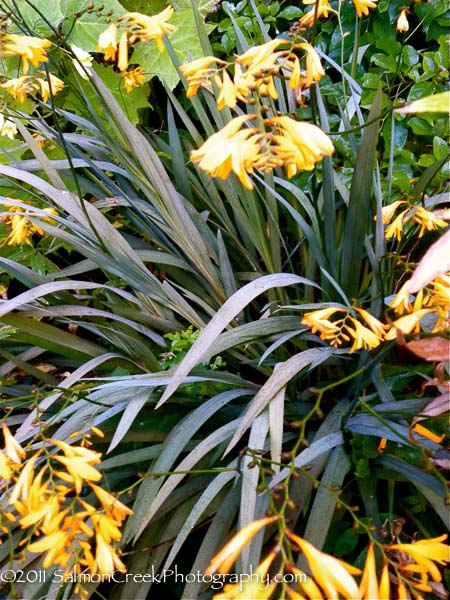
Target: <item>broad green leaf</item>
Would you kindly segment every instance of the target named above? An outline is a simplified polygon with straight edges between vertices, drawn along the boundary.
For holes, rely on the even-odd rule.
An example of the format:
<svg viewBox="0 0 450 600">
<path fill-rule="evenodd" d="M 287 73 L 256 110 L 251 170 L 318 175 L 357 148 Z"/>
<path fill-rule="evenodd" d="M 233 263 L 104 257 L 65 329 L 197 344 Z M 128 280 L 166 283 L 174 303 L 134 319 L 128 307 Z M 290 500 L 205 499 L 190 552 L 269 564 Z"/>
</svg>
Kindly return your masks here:
<svg viewBox="0 0 450 600">
<path fill-rule="evenodd" d="M 150 109 L 150 104 L 148 98 L 150 94 L 149 86 L 147 83 L 135 88 L 129 93 L 126 92 L 121 74 L 114 70 L 113 65 L 102 65 L 94 62 L 93 68 L 103 82 L 108 88 L 113 96 L 132 124 L 139 123 L 139 110 Z M 97 110 L 99 114 L 103 114 L 103 108 L 91 85 L 85 81 L 78 81 L 82 86 L 88 100 L 93 108 Z M 80 105 L 79 99 L 74 95 L 70 95 L 67 100 L 65 107 L 70 110 L 83 114 L 85 117 L 89 115 L 88 111 Z"/>
<path fill-rule="evenodd" d="M 90 0 L 60 0 L 62 12 L 66 18 L 63 30 L 66 36 L 70 31 L 69 44 L 74 44 L 87 52 L 95 52 L 99 35 L 108 28 L 109 24 L 106 19 L 105 13 L 112 11 L 112 15 L 109 18 L 113 21 L 128 11 L 116 0 L 103 0 L 101 4 L 104 6 L 101 16 L 97 16 L 97 11 L 86 12 L 86 7 L 90 4 L 92 4 Z M 75 13 L 80 13 L 80 17 L 74 18 Z"/>
<path fill-rule="evenodd" d="M 350 192 L 349 203 L 343 236 L 343 248 L 340 279 L 341 285 L 348 297 L 352 297 L 357 293 L 360 283 L 360 274 L 363 263 L 364 249 L 363 240 L 370 230 L 372 225 L 371 218 L 373 214 L 371 193 L 376 150 L 379 130 L 379 119 L 381 108 L 381 93 L 379 89 L 374 100 L 367 120 L 370 124 L 365 127 L 358 151 Z"/>
<path fill-rule="evenodd" d="M 17 11 L 23 19 L 31 28 L 34 36 L 39 35 L 45 37 L 50 37 L 54 34 L 65 15 L 62 5 L 64 0 L 33 0 L 30 2 L 26 0 L 16 0 L 15 4 Z"/>
<path fill-rule="evenodd" d="M 450 113 L 450 91 L 446 91 L 419 99 L 396 110 L 396 112 L 403 114 L 408 113 Z"/>
</svg>

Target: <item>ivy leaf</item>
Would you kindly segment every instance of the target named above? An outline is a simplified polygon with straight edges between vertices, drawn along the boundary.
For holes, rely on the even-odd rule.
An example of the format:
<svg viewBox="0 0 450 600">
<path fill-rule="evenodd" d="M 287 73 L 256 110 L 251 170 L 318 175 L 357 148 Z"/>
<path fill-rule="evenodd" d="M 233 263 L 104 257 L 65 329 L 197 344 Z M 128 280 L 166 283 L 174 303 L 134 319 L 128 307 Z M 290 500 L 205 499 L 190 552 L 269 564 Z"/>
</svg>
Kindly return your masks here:
<svg viewBox="0 0 450 600">
<path fill-rule="evenodd" d="M 116 0 L 105 0 L 101 3 L 104 7 L 100 16 L 94 11 L 90 13 L 86 12 L 86 7 L 91 4 L 91 0 L 62 0 L 62 8 L 67 20 L 64 29 L 67 34 L 70 31 L 69 41 L 88 52 L 95 52 L 99 35 L 108 28 L 107 16 L 102 16 L 112 10 L 112 14 L 108 17 L 112 22 L 128 11 Z M 73 17 L 77 13 L 81 13 L 78 18 Z M 46 0 L 42 0 L 43 5 Z"/>
<path fill-rule="evenodd" d="M 113 67 L 94 63 L 93 68 L 113 95 L 116 100 L 131 122 L 135 124 L 139 122 L 139 110 L 149 108 L 150 104 L 148 100 L 149 92 L 148 83 L 135 88 L 128 94 L 125 90 L 123 80 L 118 72 L 114 71 Z M 87 82 L 78 80 L 83 87 L 89 101 L 93 107 L 97 107 L 97 111 L 101 114 L 103 110 L 96 95 L 92 86 Z M 70 95 L 67 100 L 66 108 L 80 112 L 80 105 L 77 101 L 75 96 Z M 71 105 L 71 100 L 77 103 Z"/>
<path fill-rule="evenodd" d="M 31 3 L 26 0 L 16 0 L 17 8 L 17 12 L 30 27 L 33 31 L 33 35 L 40 35 L 45 37 L 49 37 L 54 33 L 53 29 L 56 29 L 63 19 L 63 11 L 61 5 L 61 0 L 53 0 L 50 2 L 47 0 L 35 0 Z"/>
<path fill-rule="evenodd" d="M 187 8 L 175 13 L 169 22 L 176 26 L 177 30 L 170 35 L 170 41 L 175 53 L 181 62 L 201 57 L 203 53 L 192 10 L 191 8 Z M 149 79 L 156 75 L 172 90 L 176 86 L 179 81 L 179 76 L 167 52 L 159 53 L 155 43 L 142 43 L 137 45 L 132 55 L 131 62 L 140 65 Z M 212 25 L 205 25 L 207 32 L 211 31 L 215 27 Z"/>
</svg>

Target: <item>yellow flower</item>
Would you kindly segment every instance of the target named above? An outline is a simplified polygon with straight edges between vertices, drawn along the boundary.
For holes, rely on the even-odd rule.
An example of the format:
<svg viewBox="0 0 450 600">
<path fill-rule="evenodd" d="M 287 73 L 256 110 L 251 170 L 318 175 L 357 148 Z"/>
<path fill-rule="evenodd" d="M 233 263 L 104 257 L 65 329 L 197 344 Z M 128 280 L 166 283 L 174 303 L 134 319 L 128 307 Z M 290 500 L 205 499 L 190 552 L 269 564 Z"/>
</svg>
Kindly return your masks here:
<svg viewBox="0 0 450 600">
<path fill-rule="evenodd" d="M 36 454 L 28 460 L 25 465 L 21 472 L 13 489 L 8 499 L 10 505 L 12 505 L 21 497 L 22 500 L 26 502 L 28 499 L 34 475 L 34 467 L 38 454 Z"/>
<path fill-rule="evenodd" d="M 122 72 L 128 70 L 128 40 L 127 33 L 123 32 L 121 36 L 119 41 L 118 60 L 117 64 L 118 70 Z"/>
<path fill-rule="evenodd" d="M 211 175 L 226 179 L 232 171 L 237 175 L 243 185 L 248 189 L 252 189 L 253 185 L 247 174 L 253 172 L 254 164 L 258 161 L 260 149 L 258 143 L 261 136 L 256 128 L 249 128 L 239 131 L 245 121 L 252 117 L 247 114 L 233 119 L 223 128 L 207 140 L 199 149 L 192 151 L 190 157 L 192 162 L 198 163 L 200 167 Z"/>
<path fill-rule="evenodd" d="M 112 23 L 99 37 L 97 43 L 96 50 L 104 53 L 104 59 L 114 61 L 116 57 L 117 46 L 117 42 L 116 40 L 118 31 L 118 27 L 116 23 Z"/>
<path fill-rule="evenodd" d="M 165 9 L 156 15 L 150 17 L 137 12 L 125 13 L 119 20 L 126 19 L 132 26 L 133 36 L 135 36 L 143 41 L 156 41 L 159 52 L 163 52 L 164 46 L 162 40 L 164 35 L 175 30 L 175 26 L 165 22 L 170 19 L 174 13 L 174 9 L 170 5 Z"/>
<path fill-rule="evenodd" d="M 300 88 L 303 82 L 301 75 L 300 62 L 297 56 L 292 53 L 284 62 L 283 67 L 288 69 L 292 72 L 289 78 L 289 87 L 296 90 Z"/>
<path fill-rule="evenodd" d="M 145 80 L 145 76 L 142 67 L 138 67 L 133 70 L 121 73 L 121 77 L 123 78 L 126 92 L 129 93 L 136 87 L 139 87 Z"/>
<path fill-rule="evenodd" d="M 230 570 L 236 559 L 241 552 L 243 547 L 254 537 L 258 531 L 267 525 L 275 521 L 277 517 L 268 517 L 251 522 L 238 532 L 211 560 L 205 572 L 205 575 L 212 575 L 216 573 L 227 574 Z"/>
<path fill-rule="evenodd" d="M 408 282 L 406 282 L 395 296 L 391 301 L 388 306 L 393 309 L 396 313 L 400 314 L 405 311 L 409 311 L 411 308 L 411 303 L 410 294 L 408 288 Z"/>
<path fill-rule="evenodd" d="M 49 74 L 48 79 L 44 79 L 36 78 L 35 82 L 40 86 L 42 98 L 44 102 L 47 102 L 50 96 L 50 94 L 55 95 L 59 92 L 64 88 L 64 83 L 62 80 L 50 73 Z"/>
<path fill-rule="evenodd" d="M 386 340 L 392 340 L 396 339 L 397 335 L 397 329 L 401 331 L 404 334 L 408 334 L 412 332 L 416 332 L 420 331 L 420 321 L 423 316 L 428 313 L 433 311 L 429 309 L 422 309 L 415 312 L 404 316 L 398 319 L 392 323 L 390 328 L 385 337 Z"/>
<path fill-rule="evenodd" d="M 361 308 L 355 307 L 355 310 L 362 316 L 364 320 L 369 326 L 376 335 L 382 340 L 384 336 L 384 325 L 377 319 L 365 310 Z"/>
<path fill-rule="evenodd" d="M 121 537 L 121 533 L 117 526 L 117 522 L 105 515 L 97 514 L 93 514 L 91 517 L 94 525 L 97 532 L 102 536 L 106 543 L 110 543 L 112 539 L 118 541 Z"/>
<path fill-rule="evenodd" d="M 6 238 L 7 245 L 13 245 L 25 242 L 31 245 L 30 236 L 35 233 L 43 235 L 43 231 L 39 226 L 32 223 L 28 218 L 31 213 L 24 213 L 20 207 L 11 206 L 9 210 L 11 214 L 6 217 L 6 222 L 11 226 L 11 234 Z M 56 214 L 55 209 L 44 209 L 44 211 L 50 214 Z M 51 219 L 44 219 L 51 221 Z"/>
<path fill-rule="evenodd" d="M 80 457 L 72 457 L 70 458 L 66 457 L 54 456 L 55 459 L 65 465 L 74 483 L 76 491 L 79 495 L 83 485 L 83 480 L 96 481 L 100 480 L 102 476 L 97 470 Z"/>
<path fill-rule="evenodd" d="M 80 458 L 90 464 L 99 464 L 101 461 L 101 453 L 89 449 L 82 446 L 72 446 L 60 440 L 51 439 L 47 440 L 60 448 L 64 452 L 65 456 L 69 458 L 76 457 Z"/>
<path fill-rule="evenodd" d="M 395 550 L 409 554 L 417 564 L 425 569 L 431 576 L 434 582 L 440 582 L 442 578 L 441 574 L 435 563 L 443 565 L 450 560 L 450 549 L 449 545 L 441 543 L 447 538 L 447 533 L 436 538 L 420 540 L 410 544 L 396 544 L 388 546 L 390 550 Z"/>
<path fill-rule="evenodd" d="M 14 34 L 8 34 L 3 37 L 3 42 L 0 48 L 0 55 L 5 56 L 20 56 L 23 61 L 23 66 L 22 71 L 25 76 L 28 72 L 30 62 L 35 68 L 42 62 L 47 62 L 48 58 L 45 53 L 45 49 L 51 47 L 51 42 L 46 39 L 42 39 L 30 36 Z"/>
<path fill-rule="evenodd" d="M 402 32 L 407 32 L 409 29 L 409 23 L 407 18 L 408 8 L 403 8 L 397 21 L 396 26 L 397 31 Z"/>
<path fill-rule="evenodd" d="M 301 323 L 311 328 L 313 334 L 317 331 L 327 334 L 332 333 L 338 333 L 339 327 L 328 319 L 337 312 L 346 312 L 344 308 L 331 307 L 327 308 L 321 309 L 304 314 Z"/>
<path fill-rule="evenodd" d="M 188 88 L 186 94 L 188 98 L 195 96 L 197 94 L 200 87 L 208 85 L 210 76 L 216 72 L 216 68 L 211 68 L 211 64 L 216 63 L 227 64 L 213 56 L 206 56 L 194 60 L 184 64 L 179 67 L 180 71 L 186 79 L 188 83 Z"/>
<path fill-rule="evenodd" d="M 309 87 L 315 82 L 319 81 L 325 73 L 318 54 L 314 47 L 308 43 L 300 43 L 299 47 L 306 51 L 306 76 L 304 82 L 304 87 Z"/>
<path fill-rule="evenodd" d="M 328 136 L 320 129 L 314 125 L 309 123 L 297 121 L 287 116 L 280 116 L 272 118 L 267 121 L 270 125 L 274 125 L 279 130 L 279 136 L 275 135 L 273 139 L 277 145 L 273 150 L 276 155 L 283 159 L 284 163 L 288 168 L 288 176 L 290 177 L 295 174 L 298 170 L 313 170 L 317 161 L 322 160 L 323 156 L 332 154 L 334 150 L 333 144 Z"/>
<path fill-rule="evenodd" d="M 1 85 L 1 87 L 5 88 L 10 94 L 14 99 L 18 99 L 20 103 L 24 103 L 28 95 L 32 94 L 37 88 L 33 77 L 27 76 L 22 76 L 17 78 L 11 79 Z"/>
<path fill-rule="evenodd" d="M 368 600 L 373 600 L 377 598 L 383 598 L 378 595 L 379 591 L 376 570 L 375 556 L 374 553 L 373 545 L 372 542 L 369 546 L 365 564 L 359 588 L 363 599 Z M 384 598 L 389 598 L 389 595 Z"/>
<path fill-rule="evenodd" d="M 11 433 L 5 421 L 2 421 L 2 427 L 5 444 L 5 453 L 14 463 L 21 464 L 23 459 L 26 455 L 25 451 L 20 444 L 19 444 Z"/>
<path fill-rule="evenodd" d="M 102 488 L 94 484 L 90 484 L 90 486 L 101 503 L 106 512 L 112 516 L 116 521 L 121 522 L 129 515 L 133 514 L 133 511 L 117 499 Z"/>
<path fill-rule="evenodd" d="M 301 27 L 307 28 L 312 26 L 314 22 L 316 13 L 316 0 L 303 0 L 303 4 L 307 5 L 314 4 L 313 8 L 302 16 L 299 22 Z M 323 17 L 328 18 L 328 12 L 336 12 L 331 7 L 328 0 L 318 0 L 317 14 L 317 18 Z"/>
<path fill-rule="evenodd" d="M 263 44 L 250 47 L 245 53 L 236 57 L 237 62 L 245 66 L 253 72 L 272 69 L 279 57 L 282 53 L 275 53 L 274 50 L 280 46 L 286 43 L 284 40 L 278 39 L 274 39 Z"/>
<path fill-rule="evenodd" d="M 226 70 L 224 70 L 222 76 L 222 81 L 218 77 L 216 80 L 220 88 L 220 93 L 217 99 L 217 106 L 220 111 L 225 106 L 232 108 L 236 103 L 236 89 L 233 82 L 228 74 Z"/>
<path fill-rule="evenodd" d="M 348 319 L 352 322 L 354 329 L 348 325 L 344 325 L 347 331 L 354 339 L 354 342 L 348 353 L 352 353 L 355 351 L 363 348 L 369 350 L 377 347 L 382 339 L 371 330 L 365 327 L 355 319 L 349 315 Z"/>
<path fill-rule="evenodd" d="M 312 578 L 308 576 L 299 569 L 293 565 L 288 565 L 288 569 L 297 577 L 298 582 L 302 589 L 306 594 L 308 598 L 320 600 L 323 595 L 321 591 L 317 585 Z M 287 594 L 293 599 L 304 599 L 299 593 L 294 590 L 291 590 L 291 594 Z"/>
<path fill-rule="evenodd" d="M 89 73 L 92 67 L 92 62 L 93 60 L 91 55 L 77 46 L 73 44 L 70 47 L 76 58 L 72 61 L 77 71 L 83 79 L 89 79 Z"/>
<path fill-rule="evenodd" d="M 12 475 L 12 471 L 10 467 L 11 466 L 11 462 L 10 458 L 3 453 L 4 452 L 0 450 L 0 477 L 5 480 L 8 481 L 11 479 Z"/>
<path fill-rule="evenodd" d="M 27 548 L 30 552 L 42 553 L 43 552 L 48 551 L 43 562 L 43 567 L 46 568 L 54 564 L 60 564 L 59 560 L 65 548 L 70 542 L 70 537 L 68 533 L 63 531 L 56 531 L 44 537 L 33 543 L 28 545 Z"/>
<path fill-rule="evenodd" d="M 414 206 L 413 222 L 414 221 L 422 226 L 421 227 L 418 238 L 421 238 L 426 230 L 428 231 L 432 231 L 441 227 L 447 227 L 447 223 L 446 221 L 435 216 L 432 212 L 428 211 L 421 206 Z"/>
<path fill-rule="evenodd" d="M 363 16 L 367 16 L 369 13 L 369 9 L 374 8 L 376 8 L 376 2 L 379 0 L 353 0 L 353 2 L 357 11 L 358 17 L 360 18 Z"/>
<path fill-rule="evenodd" d="M 395 237 L 397 238 L 397 241 L 401 241 L 403 230 L 404 225 L 407 221 L 409 217 L 404 215 L 408 214 L 408 209 L 399 214 L 391 224 L 387 228 L 385 232 L 385 238 L 388 239 Z"/>
<path fill-rule="evenodd" d="M 269 600 L 277 585 L 277 581 L 269 584 L 266 581 L 268 569 L 277 555 L 279 551 L 271 551 L 268 555 L 260 564 L 254 572 L 250 581 L 241 582 L 225 585 L 223 592 L 214 596 L 214 600 Z"/>
<path fill-rule="evenodd" d="M 17 128 L 16 124 L 12 121 L 4 118 L 3 114 L 0 113 L 0 135 L 7 137 L 12 140 L 17 133 Z"/>
<path fill-rule="evenodd" d="M 406 201 L 398 200 L 382 208 L 381 213 L 382 211 L 382 223 L 386 225 L 390 224 L 391 221 L 394 214 L 399 206 L 406 203 Z"/>
<path fill-rule="evenodd" d="M 298 546 L 305 556 L 315 582 L 320 586 L 326 595 L 325 598 L 337 598 L 341 596 L 347 599 L 358 600 L 362 597 L 358 589 L 358 585 L 350 573 L 360 572 L 360 571 L 342 561 L 320 551 L 307 541 L 292 533 L 288 533 L 290 539 Z"/>
<path fill-rule="evenodd" d="M 103 574 L 111 574 L 116 570 L 122 572 L 126 572 L 126 568 L 122 561 L 119 558 L 114 550 L 104 539 L 101 534 L 96 534 L 96 554 L 95 559 L 98 573 Z"/>
</svg>

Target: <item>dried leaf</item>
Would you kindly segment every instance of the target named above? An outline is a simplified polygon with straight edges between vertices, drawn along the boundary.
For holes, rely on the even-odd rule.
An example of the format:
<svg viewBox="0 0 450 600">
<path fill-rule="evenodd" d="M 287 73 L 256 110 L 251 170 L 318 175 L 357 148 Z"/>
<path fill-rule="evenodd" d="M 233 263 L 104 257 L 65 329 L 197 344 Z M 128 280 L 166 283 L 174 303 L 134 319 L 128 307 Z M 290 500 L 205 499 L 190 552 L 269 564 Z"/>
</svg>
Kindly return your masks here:
<svg viewBox="0 0 450 600">
<path fill-rule="evenodd" d="M 423 338 L 405 343 L 405 345 L 409 351 L 429 362 L 440 362 L 449 360 L 450 354 L 450 346 L 449 341 L 442 337 L 436 336 L 437 337 Z"/>
<path fill-rule="evenodd" d="M 450 270 L 450 229 L 447 229 L 445 233 L 433 244 L 429 248 L 418 264 L 411 278 L 408 283 L 408 291 L 413 294 L 423 288 L 437 277 L 445 273 Z"/>
<path fill-rule="evenodd" d="M 412 422 L 412 426 L 421 421 L 434 416 L 438 416 L 450 410 L 449 396 L 448 392 L 433 399 L 429 404 L 424 407 L 419 416 L 415 417 Z"/>
</svg>

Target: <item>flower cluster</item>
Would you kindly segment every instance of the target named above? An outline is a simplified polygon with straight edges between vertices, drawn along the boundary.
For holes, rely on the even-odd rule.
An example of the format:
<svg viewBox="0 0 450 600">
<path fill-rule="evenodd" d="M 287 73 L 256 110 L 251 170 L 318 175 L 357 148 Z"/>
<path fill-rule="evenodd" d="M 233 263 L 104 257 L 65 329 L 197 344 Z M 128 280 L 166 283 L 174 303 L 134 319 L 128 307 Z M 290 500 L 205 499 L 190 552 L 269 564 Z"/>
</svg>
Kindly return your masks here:
<svg viewBox="0 0 450 600">
<path fill-rule="evenodd" d="M 200 148 L 191 152 L 190 160 L 211 175 L 226 179 L 233 170 L 243 186 L 252 190 L 253 185 L 248 175 L 256 171 L 269 172 L 276 167 L 286 166 L 289 178 L 301 170 L 312 170 L 316 162 L 333 152 L 333 146 L 328 136 L 313 124 L 297 121 L 287 116 L 275 117 L 264 120 L 261 127 L 247 127 L 242 130 L 243 124 L 257 117 L 254 115 L 242 115 L 233 119 L 219 131 L 211 136 Z"/>
<path fill-rule="evenodd" d="M 406 226 L 417 225 L 421 226 L 417 237 L 421 238 L 426 231 L 433 231 L 447 226 L 447 222 L 430 211 L 419 205 L 414 205 L 408 206 L 395 217 L 395 214 L 400 206 L 408 204 L 406 201 L 398 200 L 383 208 L 382 215 L 383 224 L 387 226 L 385 233 L 386 239 L 396 238 L 398 242 L 402 239 Z"/>
<path fill-rule="evenodd" d="M 19 56 L 23 62 L 22 71 L 25 76 L 28 72 L 30 62 L 33 67 L 38 67 L 40 63 L 49 61 L 46 53 L 46 49 L 52 46 L 50 40 L 19 34 L 4 34 L 0 40 L 0 57 Z"/>
<path fill-rule="evenodd" d="M 340 346 L 345 342 L 352 343 L 349 353 L 362 349 L 370 350 L 377 347 L 386 337 L 385 326 L 377 319 L 364 309 L 357 307 L 351 310 L 341 305 L 335 305 L 328 307 L 313 311 L 305 314 L 301 322 L 311 328 L 313 333 L 320 332 L 320 338 L 327 341 L 334 346 Z M 356 316 L 360 317 L 364 323 L 357 319 Z"/>
<path fill-rule="evenodd" d="M 166 34 L 175 30 L 175 26 L 167 23 L 174 13 L 174 9 L 169 5 L 161 12 L 153 16 L 147 16 L 137 12 L 130 12 L 121 16 L 104 31 L 99 37 L 96 49 L 104 54 L 104 59 L 115 62 L 123 78 L 126 91 L 131 92 L 133 88 L 141 85 L 146 80 L 141 66 L 129 71 L 129 47 L 137 41 L 144 42 L 155 41 L 159 52 L 164 50 L 163 39 Z"/>
<path fill-rule="evenodd" d="M 227 70 L 228 64 L 212 56 L 203 57 L 192 61 L 181 66 L 180 71 L 188 82 L 187 97 L 195 96 L 201 87 L 211 90 L 213 82 L 219 90 L 217 105 L 220 110 L 225 106 L 232 108 L 236 105 L 237 101 L 248 102 L 253 102 L 256 97 L 270 97 L 275 100 L 278 98 L 274 77 L 282 75 L 289 80 L 289 87 L 295 91 L 297 98 L 301 97 L 301 89 L 309 87 L 316 82 L 325 74 L 319 56 L 313 46 L 306 42 L 291 43 L 281 39 L 273 39 L 261 45 L 253 46 L 243 54 L 236 56 L 233 66 L 234 74 L 232 77 Z M 302 70 L 299 58 L 293 50 L 303 50 L 306 69 Z M 279 49 L 287 44 L 291 47 L 286 50 Z"/>
<path fill-rule="evenodd" d="M 78 573 L 87 568 L 91 574 L 112 574 L 115 570 L 126 572 L 125 566 L 119 557 L 113 544 L 121 539 L 120 528 L 125 518 L 132 513 L 130 509 L 94 482 L 99 482 L 102 476 L 96 467 L 101 461 L 101 454 L 91 449 L 89 440 L 90 434 L 84 436 L 80 445 L 71 445 L 59 440 L 46 439 L 44 448 L 26 459 L 26 450 L 15 440 L 5 422 L 3 422 L 4 450 L 0 451 L 0 474 L 7 489 L 5 496 L 8 507 L 2 511 L 1 532 L 8 534 L 7 522 L 14 522 L 27 532 L 21 544 L 28 551 L 34 553 L 46 553 L 42 563 L 44 568 L 57 564 L 71 573 L 75 569 Z M 91 427 L 96 435 L 103 435 L 98 429 Z M 48 443 L 56 449 L 49 453 Z M 90 489 L 92 500 L 84 493 Z"/>
<path fill-rule="evenodd" d="M 420 331 L 420 320 L 426 313 L 432 313 L 436 315 L 436 320 L 433 328 L 432 333 L 436 333 L 448 329 L 450 322 L 450 272 L 439 276 L 429 283 L 426 287 L 422 289 L 414 296 L 409 292 L 409 281 L 405 283 L 396 295 L 390 302 L 389 307 L 402 316 L 391 324 L 404 333 L 416 332 Z M 385 339 L 396 339 L 395 331 L 391 330 Z"/>
<path fill-rule="evenodd" d="M 34 93 L 39 93 L 45 103 L 50 96 L 59 93 L 64 87 L 64 82 L 52 74 L 47 74 L 42 71 L 38 73 L 44 77 L 39 77 L 36 75 L 28 75 L 30 64 L 36 68 L 42 63 L 48 62 L 48 57 L 46 51 L 51 45 L 50 40 L 19 34 L 4 34 L 0 41 L 0 57 L 4 57 L 19 56 L 22 62 L 22 75 L 7 81 L 0 86 L 4 88 L 10 93 L 13 98 L 19 100 L 22 104 L 28 96 Z"/>
<path fill-rule="evenodd" d="M 271 577 L 268 572 L 276 556 L 281 557 L 281 548 L 277 545 L 267 555 L 253 573 L 249 582 L 225 585 L 223 592 L 214 596 L 214 600 L 252 599 L 257 600 L 267 600 L 272 597 L 277 586 L 284 581 L 284 597 L 294 600 L 320 598 L 326 600 L 341 598 L 352 600 L 390 599 L 392 593 L 396 593 L 398 598 L 414 598 L 418 600 L 422 598 L 421 592 L 430 592 L 429 577 L 436 583 L 441 582 L 442 576 L 436 564 L 443 565 L 450 559 L 450 547 L 443 543 L 447 535 L 416 541 L 412 543 L 402 543 L 380 546 L 383 557 L 381 572 L 378 577 L 373 544 L 369 543 L 364 568 L 362 570 L 317 549 L 311 543 L 292 532 L 284 528 L 284 541 L 288 543 L 292 550 L 303 554 L 308 564 L 310 575 L 308 576 L 289 560 L 282 559 L 283 570 L 288 576 L 283 578 L 278 575 Z M 235 535 L 219 552 L 211 561 L 206 571 L 209 576 L 218 573 L 223 575 L 227 574 L 243 548 L 259 530 L 275 521 L 278 517 L 272 516 L 250 523 Z M 360 576 L 359 583 L 354 576 Z M 390 564 L 394 567 L 391 573 Z"/>
<path fill-rule="evenodd" d="M 43 102 L 47 102 L 51 95 L 55 95 L 64 88 L 64 82 L 50 72 L 47 78 L 37 77 L 38 76 L 25 75 L 11 79 L 0 85 L 9 92 L 14 99 L 18 99 L 23 104 L 28 96 L 36 92 L 41 95 Z"/>
<path fill-rule="evenodd" d="M 311 9 L 304 14 L 299 21 L 301 27 L 306 28 L 312 27 L 316 19 L 323 17 L 328 19 L 329 13 L 333 13 L 337 14 L 335 10 L 329 4 L 328 0 L 303 0 L 303 4 L 308 5 L 313 5 Z M 378 0 L 352 0 L 358 16 L 360 18 L 364 16 L 368 16 L 370 9 L 375 8 Z"/>
<path fill-rule="evenodd" d="M 8 214 L 1 219 L 10 227 L 10 233 L 6 239 L 6 245 L 17 245 L 25 242 L 31 246 L 31 236 L 34 234 L 43 235 L 43 230 L 29 219 L 30 216 L 42 216 L 39 214 L 35 214 L 25 211 L 21 208 L 16 206 L 8 206 Z M 42 211 L 49 215 L 56 215 L 57 213 L 55 209 L 51 208 L 46 208 Z M 51 223 L 55 222 L 50 218 L 44 217 L 45 220 Z"/>
</svg>

